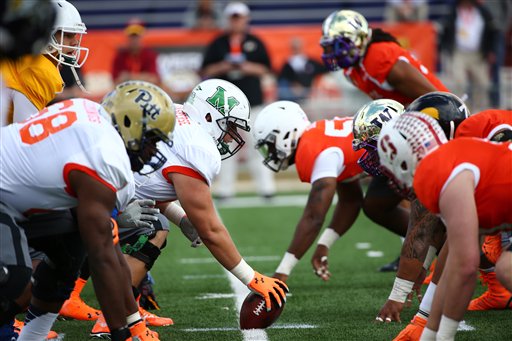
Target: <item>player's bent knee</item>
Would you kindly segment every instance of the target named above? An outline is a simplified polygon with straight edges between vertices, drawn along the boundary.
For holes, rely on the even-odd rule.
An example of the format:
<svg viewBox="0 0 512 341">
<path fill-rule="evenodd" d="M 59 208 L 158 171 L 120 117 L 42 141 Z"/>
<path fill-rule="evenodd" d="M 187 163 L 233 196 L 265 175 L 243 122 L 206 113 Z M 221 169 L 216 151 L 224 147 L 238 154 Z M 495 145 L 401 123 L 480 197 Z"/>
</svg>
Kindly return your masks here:
<svg viewBox="0 0 512 341">
<path fill-rule="evenodd" d="M 132 245 L 128 244 L 123 245 L 122 249 L 123 253 L 132 257 L 144 263 L 147 270 L 149 270 L 153 267 L 154 263 L 159 256 L 161 252 L 160 247 L 157 246 L 150 242 L 147 236 L 140 236 L 136 243 Z"/>
<path fill-rule="evenodd" d="M 0 279 L 0 325 L 6 324 L 9 321 L 17 314 L 23 311 L 26 307 L 31 296 L 26 294 L 27 298 L 19 304 L 14 301 L 21 298 L 29 286 L 32 273 L 32 269 L 27 267 L 22 266 L 2 265 L 2 275 Z"/>
<path fill-rule="evenodd" d="M 33 296 L 45 302 L 62 302 L 68 299 L 74 287 L 75 282 L 79 273 L 71 269 L 65 269 L 55 268 L 54 266 L 50 265 L 48 260 L 43 260 L 34 273 Z"/>
</svg>

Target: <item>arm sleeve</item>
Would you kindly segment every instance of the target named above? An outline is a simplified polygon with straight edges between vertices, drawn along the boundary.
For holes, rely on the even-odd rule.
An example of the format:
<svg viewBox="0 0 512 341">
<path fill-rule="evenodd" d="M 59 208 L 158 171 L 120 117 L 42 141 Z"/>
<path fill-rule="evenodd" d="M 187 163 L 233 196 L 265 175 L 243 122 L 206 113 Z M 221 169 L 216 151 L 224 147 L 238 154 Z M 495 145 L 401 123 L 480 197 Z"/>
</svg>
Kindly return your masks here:
<svg viewBox="0 0 512 341">
<path fill-rule="evenodd" d="M 343 151 L 339 148 L 335 147 L 331 147 L 321 152 L 316 159 L 314 165 L 311 177 L 311 183 L 313 183 L 317 180 L 322 178 L 333 177 L 337 178 L 342 172 L 344 168 L 344 156 Z"/>
</svg>

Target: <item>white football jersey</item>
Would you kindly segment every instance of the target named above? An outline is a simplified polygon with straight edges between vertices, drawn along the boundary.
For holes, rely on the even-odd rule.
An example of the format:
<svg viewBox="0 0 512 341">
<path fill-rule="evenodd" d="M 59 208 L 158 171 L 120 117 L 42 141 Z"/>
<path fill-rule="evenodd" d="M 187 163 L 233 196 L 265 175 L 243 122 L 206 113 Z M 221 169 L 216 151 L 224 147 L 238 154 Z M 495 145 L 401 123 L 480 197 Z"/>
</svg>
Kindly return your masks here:
<svg viewBox="0 0 512 341">
<path fill-rule="evenodd" d="M 221 161 L 221 156 L 212 137 L 196 122 L 183 112 L 181 105 L 176 105 L 176 126 L 173 135 L 173 146 L 169 147 L 167 144 L 161 143 L 157 144 L 159 151 L 168 159 L 163 167 L 157 171 L 146 176 L 135 174 L 136 188 L 136 198 L 140 199 L 145 198 L 155 199 L 158 202 L 165 202 L 178 200 L 174 187 L 167 179 L 168 173 L 179 173 L 200 179 L 204 181 L 210 186 L 214 178 L 220 173 Z"/>
<path fill-rule="evenodd" d="M 78 206 L 74 192 L 69 188 L 68 175 L 73 170 L 80 170 L 95 178 L 116 193 L 118 209 L 123 210 L 134 194 L 134 181 L 129 159 L 122 138 L 107 119 L 108 115 L 99 104 L 83 99 L 75 99 L 56 103 L 25 121 L 0 128 L 0 201 L 7 203 L 22 213 L 27 213 L 48 210 L 60 210 Z"/>
</svg>

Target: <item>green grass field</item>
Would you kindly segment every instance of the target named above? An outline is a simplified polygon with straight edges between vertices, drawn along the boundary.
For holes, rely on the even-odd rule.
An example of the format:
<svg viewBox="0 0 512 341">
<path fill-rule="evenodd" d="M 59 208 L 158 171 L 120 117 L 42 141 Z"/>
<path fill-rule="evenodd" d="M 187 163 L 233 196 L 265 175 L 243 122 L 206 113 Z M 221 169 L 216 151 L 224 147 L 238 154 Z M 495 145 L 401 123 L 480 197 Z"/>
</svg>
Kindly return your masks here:
<svg viewBox="0 0 512 341">
<path fill-rule="evenodd" d="M 323 282 L 314 275 L 310 263 L 311 249 L 296 267 L 288 281 L 291 291 L 284 312 L 274 326 L 266 330 L 267 340 L 392 340 L 413 316 L 419 306 L 417 301 L 402 313 L 402 324 L 377 324 L 373 322 L 377 313 L 389 294 L 394 278 L 394 273 L 380 273 L 375 269 L 399 255 L 400 239 L 372 223 L 361 214 L 354 227 L 332 247 L 329 260 L 332 276 L 330 282 Z M 162 340 L 261 340 L 261 336 L 242 333 L 238 328 L 238 320 L 235 301 L 228 277 L 222 267 L 215 262 L 206 248 L 192 249 L 180 232 L 175 229 L 170 233 L 168 244 L 152 271 L 156 281 L 155 290 L 162 309 L 158 314 L 173 317 L 175 326 L 156 328 Z M 220 213 L 241 253 L 256 270 L 270 275 L 273 273 L 287 247 L 302 211 L 301 207 L 268 207 L 220 208 Z M 456 340 L 512 340 L 512 311 L 490 311 L 486 312 L 468 312 L 464 320 L 475 330 L 458 332 Z M 93 322 L 59 321 L 54 325 L 54 330 L 65 334 L 65 340 L 88 340 L 88 335 L 92 327 Z M 89 282 L 82 296 L 86 301 L 97 307 Z M 371 258 L 366 255 L 370 250 L 383 252 L 383 257 Z M 372 246 L 368 249 L 358 249 L 355 244 L 365 242 Z M 483 291 L 482 285 L 478 285 L 476 295 Z"/>
</svg>

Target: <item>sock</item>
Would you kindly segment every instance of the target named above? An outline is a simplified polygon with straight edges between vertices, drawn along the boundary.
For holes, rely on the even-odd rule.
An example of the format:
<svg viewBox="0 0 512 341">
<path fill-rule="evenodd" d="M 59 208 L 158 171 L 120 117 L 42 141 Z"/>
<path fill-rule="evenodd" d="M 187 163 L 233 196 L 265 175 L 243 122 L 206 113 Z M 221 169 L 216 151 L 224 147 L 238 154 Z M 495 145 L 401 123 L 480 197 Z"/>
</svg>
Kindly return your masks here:
<svg viewBox="0 0 512 341">
<path fill-rule="evenodd" d="M 78 295 L 79 296 L 87 282 L 87 280 L 80 278 L 78 278 L 75 282 L 75 286 L 72 292 L 72 294 Z"/>
<path fill-rule="evenodd" d="M 47 334 L 49 333 L 53 324 L 58 317 L 58 313 L 51 313 L 42 311 L 31 305 L 30 305 L 27 312 L 25 320 L 25 325 L 22 330 L 18 339 L 18 341 L 38 341 L 46 339 Z"/>
<path fill-rule="evenodd" d="M 418 312 L 416 316 L 426 319 L 428 319 L 431 309 L 434 296 L 437 286 L 435 283 L 431 282 L 428 286 L 419 308 Z"/>
<path fill-rule="evenodd" d="M 443 341 L 452 341 L 455 339 L 455 335 L 457 331 L 460 321 L 457 321 L 447 317 L 444 315 L 442 315 L 439 327 L 439 329 L 436 336 L 436 340 Z"/>
<path fill-rule="evenodd" d="M 437 332 L 429 329 L 428 328 L 424 328 L 420 338 L 420 341 L 436 341 L 436 336 Z"/>
</svg>

